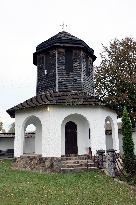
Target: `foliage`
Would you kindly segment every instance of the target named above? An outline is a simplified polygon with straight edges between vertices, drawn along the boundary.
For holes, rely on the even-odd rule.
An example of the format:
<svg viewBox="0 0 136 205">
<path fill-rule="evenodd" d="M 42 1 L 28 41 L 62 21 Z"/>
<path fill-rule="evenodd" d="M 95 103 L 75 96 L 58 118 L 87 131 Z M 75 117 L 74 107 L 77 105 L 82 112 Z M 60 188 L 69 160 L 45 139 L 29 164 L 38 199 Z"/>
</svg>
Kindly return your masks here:
<svg viewBox="0 0 136 205">
<path fill-rule="evenodd" d="M 136 166 L 135 168 L 136 163 L 135 162 L 134 147 L 134 143 L 132 137 L 132 125 L 129 117 L 128 114 L 126 107 L 124 107 L 122 121 L 122 127 L 123 143 L 123 159 L 124 167 L 127 173 L 134 174 L 132 173 L 136 172 Z"/>
<path fill-rule="evenodd" d="M 3 127 L 3 122 L 0 121 L 0 131 L 2 131 Z"/>
<path fill-rule="evenodd" d="M 2 133 L 6 133 L 5 129 L 3 127 L 3 123 L 4 122 L 0 121 L 0 130 Z"/>
<path fill-rule="evenodd" d="M 6 130 L 4 128 L 0 131 L 2 131 L 2 133 L 6 133 Z"/>
<path fill-rule="evenodd" d="M 96 68 L 96 76 L 95 74 L 96 82 L 96 93 L 97 95 L 114 109 L 115 109 L 120 117 L 122 116 L 123 109 L 124 105 L 126 105 L 129 111 L 130 116 L 133 121 L 132 120 L 133 125 L 135 124 L 136 120 L 136 41 L 132 38 L 128 38 L 128 37 L 120 41 L 120 40 L 116 39 L 110 42 L 110 43 L 109 47 L 103 46 L 103 51 L 101 54 L 102 62 L 101 60 L 100 66 Z"/>
<path fill-rule="evenodd" d="M 56 205 L 89 205 L 93 204 L 98 205 L 111 204 L 126 205 L 130 205 L 135 204 L 136 200 L 136 194 L 130 189 L 127 186 L 114 181 L 113 179 L 101 173 L 94 171 L 89 172 L 73 173 L 66 174 L 56 173 L 38 173 L 22 171 L 14 171 L 10 169 L 10 162 L 5 160 L 0 162 L 0 179 L 1 177 L 0 186 L 0 204 L 5 205 L 18 205 L 16 204 L 25 205 L 29 204 L 38 205 L 51 205 L 49 204 Z"/>
<path fill-rule="evenodd" d="M 10 126 L 10 130 L 9 128 L 8 133 L 15 133 L 15 122 L 13 122 Z"/>
</svg>

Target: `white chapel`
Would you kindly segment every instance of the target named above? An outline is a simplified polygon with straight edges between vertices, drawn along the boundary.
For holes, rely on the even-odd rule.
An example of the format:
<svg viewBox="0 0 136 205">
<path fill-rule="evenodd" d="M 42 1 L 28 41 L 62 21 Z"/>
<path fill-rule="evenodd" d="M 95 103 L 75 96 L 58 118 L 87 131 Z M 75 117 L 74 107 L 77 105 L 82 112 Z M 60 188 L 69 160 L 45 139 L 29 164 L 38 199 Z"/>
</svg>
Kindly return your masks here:
<svg viewBox="0 0 136 205">
<path fill-rule="evenodd" d="M 8 114 L 13 118 L 15 118 L 15 131 L 14 152 L 14 156 L 17 157 L 28 154 L 40 155 L 43 157 L 59 157 L 66 155 L 82 155 L 87 154 L 91 151 L 94 156 L 97 150 L 115 149 L 119 153 L 119 144 L 118 133 L 117 116 L 116 112 L 102 102 L 94 93 L 94 76 L 93 63 L 97 57 L 94 54 L 94 50 L 87 45 L 84 41 L 64 31 L 62 31 L 37 46 L 36 51 L 33 55 L 33 61 L 37 74 L 36 95 L 25 101 L 7 110 Z M 32 124 L 36 127 L 35 136 L 30 140 L 28 145 L 25 142 L 25 132 L 28 125 Z M 105 130 L 108 123 L 110 124 L 112 130 L 112 134 L 110 137 L 106 137 Z M 26 154 L 25 146 L 29 147 Z"/>
</svg>

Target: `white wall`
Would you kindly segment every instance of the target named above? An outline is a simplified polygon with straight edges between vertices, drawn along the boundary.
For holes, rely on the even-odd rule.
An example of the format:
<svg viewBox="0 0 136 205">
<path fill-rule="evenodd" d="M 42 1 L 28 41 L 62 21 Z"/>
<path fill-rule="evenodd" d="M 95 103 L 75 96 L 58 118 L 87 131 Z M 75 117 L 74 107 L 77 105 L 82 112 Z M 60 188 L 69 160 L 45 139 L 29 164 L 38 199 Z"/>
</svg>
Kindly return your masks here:
<svg viewBox="0 0 136 205">
<path fill-rule="evenodd" d="M 122 134 L 119 134 L 119 145 L 120 153 L 123 154 L 123 150 L 122 145 L 123 145 L 122 140 L 122 136 L 123 138 Z M 136 156 L 136 132 L 132 132 L 132 136 L 134 144 L 134 152 Z"/>
<path fill-rule="evenodd" d="M 24 142 L 25 142 L 24 138 L 24 134 L 26 127 L 30 124 L 34 124 L 35 128 L 36 126 L 35 145 L 35 153 L 40 154 L 42 154 L 42 129 L 41 119 L 43 115 L 43 112 L 39 110 L 36 111 L 36 113 L 34 109 L 32 110 L 28 110 L 28 112 L 25 110 L 17 112 L 15 118 L 15 136 L 14 149 L 15 157 L 19 157 L 19 156 L 23 155 L 23 152 L 26 152 Z M 38 138 L 39 140 L 36 139 Z"/>
<path fill-rule="evenodd" d="M 39 148 L 40 150 L 42 145 L 42 156 L 47 157 L 60 157 L 63 152 L 64 154 L 64 149 L 60 147 L 65 143 L 61 142 L 62 138 L 64 141 L 64 134 L 61 133 L 61 126 L 63 121 L 67 116 L 75 114 L 81 115 L 88 120 L 89 126 L 90 126 L 91 136 L 90 142 L 87 140 L 83 141 L 83 135 L 87 136 L 89 134 L 85 134 L 82 122 L 77 122 L 81 125 L 81 129 L 77 131 L 80 135 L 78 140 L 79 154 L 86 154 L 85 148 L 90 144 L 93 154 L 95 154 L 97 149 L 106 149 L 105 124 L 105 120 L 108 115 L 113 120 L 114 130 L 113 148 L 119 150 L 118 132 L 117 123 L 117 116 L 115 112 L 107 108 L 102 107 L 90 106 L 67 106 L 49 106 L 49 109 L 46 107 L 31 109 L 25 109 L 16 112 L 15 121 L 16 126 L 15 141 L 15 156 L 17 157 L 23 154 L 23 145 L 24 127 L 24 123 L 29 117 L 34 116 L 38 118 L 41 123 L 42 131 L 41 138 L 39 138 Z M 83 146 L 79 145 L 83 144 Z"/>
<path fill-rule="evenodd" d="M 7 138 L 0 138 L 0 150 L 3 150 L 4 151 L 8 149 L 14 149 L 14 138 L 9 138 L 5 137 Z M 34 137 L 29 137 L 31 138 L 25 138 L 25 144 L 24 148 L 25 146 L 24 152 L 27 153 L 34 153 L 35 149 L 34 145 L 35 147 Z"/>
<path fill-rule="evenodd" d="M 113 149 L 113 140 L 112 135 L 106 135 L 106 150 L 111 149 Z"/>
<path fill-rule="evenodd" d="M 14 138 L 0 138 L 0 150 L 3 150 L 4 151 L 8 149 L 14 149 Z"/>
<path fill-rule="evenodd" d="M 33 136 L 34 137 L 26 138 L 25 138 L 24 143 L 24 147 L 23 150 L 24 148 L 24 153 L 27 154 L 34 154 L 35 152 L 35 137 Z"/>
</svg>

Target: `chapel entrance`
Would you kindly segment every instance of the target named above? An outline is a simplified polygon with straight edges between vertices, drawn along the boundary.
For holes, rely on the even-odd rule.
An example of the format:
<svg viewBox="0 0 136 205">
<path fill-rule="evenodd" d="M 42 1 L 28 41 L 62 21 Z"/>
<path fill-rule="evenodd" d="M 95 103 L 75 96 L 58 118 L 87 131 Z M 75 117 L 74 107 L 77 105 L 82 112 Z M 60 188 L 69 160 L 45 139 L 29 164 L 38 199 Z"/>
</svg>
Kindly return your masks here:
<svg viewBox="0 0 136 205">
<path fill-rule="evenodd" d="M 66 156 L 68 154 L 78 154 L 77 139 L 77 126 L 74 122 L 70 121 L 66 123 L 65 128 L 65 152 Z"/>
</svg>

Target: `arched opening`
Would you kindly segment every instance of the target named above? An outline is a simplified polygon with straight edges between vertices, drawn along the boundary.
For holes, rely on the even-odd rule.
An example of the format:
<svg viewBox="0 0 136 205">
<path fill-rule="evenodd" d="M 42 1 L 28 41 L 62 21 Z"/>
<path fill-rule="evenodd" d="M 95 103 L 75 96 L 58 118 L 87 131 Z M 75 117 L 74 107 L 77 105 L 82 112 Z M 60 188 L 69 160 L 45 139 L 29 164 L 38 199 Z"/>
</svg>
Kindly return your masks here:
<svg viewBox="0 0 136 205">
<path fill-rule="evenodd" d="M 35 138 L 36 128 L 33 124 L 29 124 L 31 125 L 28 125 L 24 131 L 25 132 L 24 135 L 23 152 L 23 154 L 35 154 Z"/>
<path fill-rule="evenodd" d="M 78 153 L 77 140 L 77 126 L 74 122 L 70 121 L 66 123 L 65 128 L 65 154 L 76 154 Z"/>
<path fill-rule="evenodd" d="M 111 117 L 106 117 L 105 122 L 105 131 L 106 145 L 106 150 L 111 149 L 113 149 L 113 123 Z"/>
<path fill-rule="evenodd" d="M 72 154 L 76 154 L 81 155 L 90 153 L 89 152 L 89 147 L 91 147 L 91 133 L 89 123 L 88 121 L 83 115 L 75 113 L 75 114 L 68 115 L 68 116 L 64 118 L 64 119 L 61 126 L 61 155 Z"/>
<path fill-rule="evenodd" d="M 32 154 L 42 154 L 42 126 L 41 122 L 38 117 L 35 116 L 31 116 L 29 117 L 24 121 L 23 126 L 23 134 L 24 132 L 23 140 L 23 154 L 27 154 L 25 155 Z"/>
</svg>

